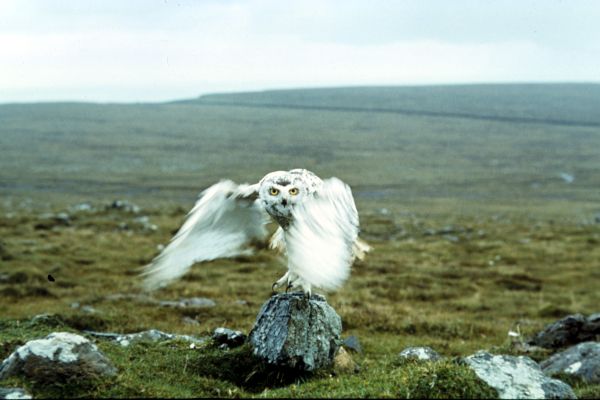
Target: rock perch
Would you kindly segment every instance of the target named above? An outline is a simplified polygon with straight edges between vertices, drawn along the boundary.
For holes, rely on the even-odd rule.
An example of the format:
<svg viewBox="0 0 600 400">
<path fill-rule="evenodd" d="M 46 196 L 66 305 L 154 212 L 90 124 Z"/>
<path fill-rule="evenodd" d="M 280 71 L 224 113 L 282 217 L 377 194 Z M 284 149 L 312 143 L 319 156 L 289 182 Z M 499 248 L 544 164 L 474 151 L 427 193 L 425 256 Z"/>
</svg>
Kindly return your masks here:
<svg viewBox="0 0 600 400">
<path fill-rule="evenodd" d="M 319 368 L 331 365 L 337 350 L 341 342 L 341 318 L 322 296 L 314 295 L 308 298 L 301 293 L 275 294 L 262 307 L 257 317 L 255 325 L 249 335 L 249 341 L 254 350 L 254 354 L 269 363 L 307 371 L 313 371 Z"/>
</svg>

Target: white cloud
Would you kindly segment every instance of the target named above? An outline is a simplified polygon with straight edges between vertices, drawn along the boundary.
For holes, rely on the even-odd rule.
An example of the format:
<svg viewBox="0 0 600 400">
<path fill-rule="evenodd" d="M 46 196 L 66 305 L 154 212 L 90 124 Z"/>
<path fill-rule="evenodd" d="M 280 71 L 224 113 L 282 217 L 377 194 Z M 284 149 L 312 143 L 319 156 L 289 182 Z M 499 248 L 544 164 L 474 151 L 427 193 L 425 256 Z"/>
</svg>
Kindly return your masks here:
<svg viewBox="0 0 600 400">
<path fill-rule="evenodd" d="M 0 25 L 0 102 L 61 99 L 109 101 L 163 100 L 189 97 L 208 92 L 304 86 L 367 85 L 518 81 L 600 81 L 600 55 L 598 44 L 578 42 L 571 46 L 542 40 L 534 35 L 496 32 L 492 35 L 476 25 L 477 16 L 456 16 L 448 20 L 473 24 L 472 32 L 467 36 L 467 27 L 457 37 L 445 36 L 438 26 L 423 32 L 416 28 L 392 30 L 394 12 L 417 19 L 428 16 L 431 23 L 440 22 L 439 10 L 429 10 L 409 1 L 399 8 L 386 3 L 386 9 L 375 11 L 355 2 L 301 2 L 289 4 L 262 0 L 218 2 L 155 2 L 147 8 L 138 3 L 108 1 L 95 4 L 92 10 L 81 5 L 88 2 L 64 3 L 56 9 L 49 6 L 49 2 L 16 2 L 0 0 L 1 18 L 12 22 Z M 536 16 L 534 26 L 540 26 L 541 16 Z M 498 29 L 498 21 L 490 21 L 489 25 Z M 506 20 L 507 27 L 515 25 L 515 20 Z M 570 31 L 563 26 L 563 35 L 568 36 Z M 481 15 L 489 15 L 490 10 L 482 10 Z M 587 24 L 580 29 L 591 30 Z M 475 3 L 465 0 L 473 8 Z M 478 28 L 483 39 L 478 39 Z"/>
</svg>

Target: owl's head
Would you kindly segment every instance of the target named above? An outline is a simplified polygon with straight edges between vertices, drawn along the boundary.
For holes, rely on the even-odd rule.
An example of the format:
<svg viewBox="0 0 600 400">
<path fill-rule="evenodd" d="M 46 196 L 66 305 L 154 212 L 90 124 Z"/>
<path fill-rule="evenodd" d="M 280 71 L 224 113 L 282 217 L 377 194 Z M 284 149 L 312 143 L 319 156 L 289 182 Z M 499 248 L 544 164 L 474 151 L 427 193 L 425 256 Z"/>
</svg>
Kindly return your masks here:
<svg viewBox="0 0 600 400">
<path fill-rule="evenodd" d="M 265 176 L 260 182 L 259 197 L 267 212 L 274 217 L 287 219 L 291 218 L 291 211 L 295 205 L 303 201 L 303 199 L 311 193 L 309 187 L 305 181 L 300 175 L 291 173 L 286 171 L 275 171 Z"/>
</svg>

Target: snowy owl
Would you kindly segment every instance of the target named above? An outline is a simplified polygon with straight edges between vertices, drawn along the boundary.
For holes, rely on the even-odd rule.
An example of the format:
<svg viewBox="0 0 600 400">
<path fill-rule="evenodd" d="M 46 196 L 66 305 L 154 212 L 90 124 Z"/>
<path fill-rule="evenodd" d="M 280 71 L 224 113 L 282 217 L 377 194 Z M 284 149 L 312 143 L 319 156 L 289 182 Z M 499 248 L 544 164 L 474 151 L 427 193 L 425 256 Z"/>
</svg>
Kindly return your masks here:
<svg viewBox="0 0 600 400">
<path fill-rule="evenodd" d="M 280 225 L 270 240 L 270 247 L 288 255 L 287 272 L 273 284 L 273 290 L 285 285 L 289 288 L 300 289 L 310 297 L 312 287 L 328 290 L 338 289 L 349 275 L 350 267 L 355 258 L 362 259 L 371 248 L 358 238 L 359 220 L 350 187 L 337 178 L 322 180 L 313 173 L 304 169 L 295 169 L 288 171 L 276 171 L 268 174 L 255 184 L 236 184 L 229 180 L 223 180 L 203 191 L 186 220 L 169 244 L 150 264 L 144 267 L 145 287 L 150 290 L 163 286 L 185 274 L 195 262 L 252 254 L 251 242 L 266 240 L 267 232 L 266 225 L 270 216 Z"/>
</svg>

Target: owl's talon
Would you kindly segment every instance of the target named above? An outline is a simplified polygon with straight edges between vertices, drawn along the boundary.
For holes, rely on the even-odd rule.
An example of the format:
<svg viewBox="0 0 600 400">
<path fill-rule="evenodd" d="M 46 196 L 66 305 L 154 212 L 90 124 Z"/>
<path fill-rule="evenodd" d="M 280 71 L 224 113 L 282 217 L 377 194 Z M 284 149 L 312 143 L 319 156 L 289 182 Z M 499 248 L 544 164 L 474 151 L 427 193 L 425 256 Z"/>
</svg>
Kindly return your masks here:
<svg viewBox="0 0 600 400">
<path fill-rule="evenodd" d="M 294 287 L 293 286 L 293 285 L 290 281 L 290 283 L 288 283 L 286 289 L 286 293 L 288 293 L 289 289 Z"/>
</svg>

